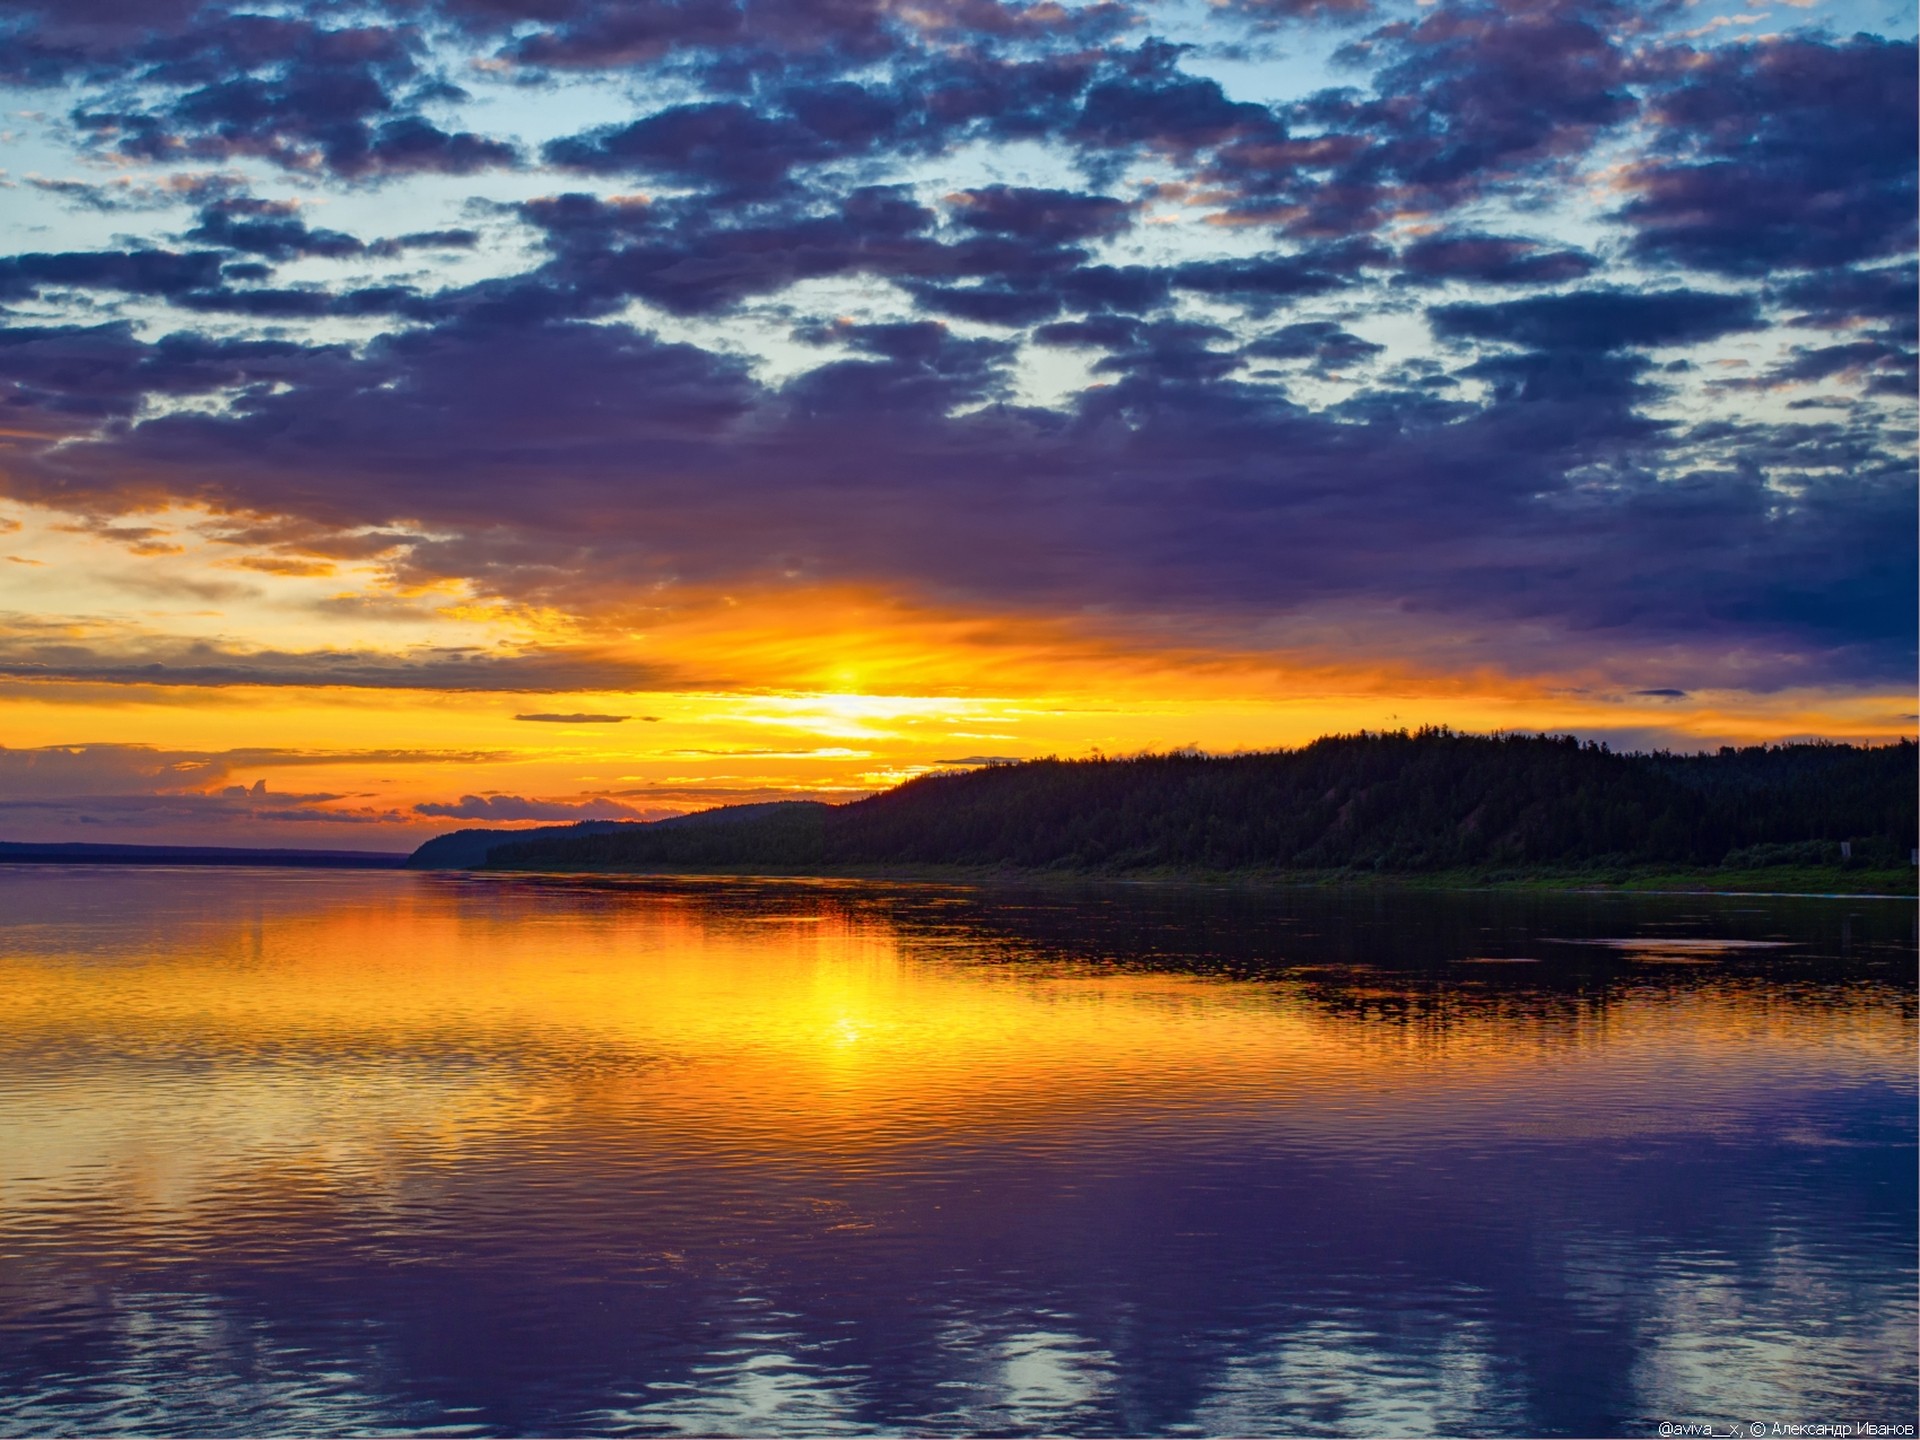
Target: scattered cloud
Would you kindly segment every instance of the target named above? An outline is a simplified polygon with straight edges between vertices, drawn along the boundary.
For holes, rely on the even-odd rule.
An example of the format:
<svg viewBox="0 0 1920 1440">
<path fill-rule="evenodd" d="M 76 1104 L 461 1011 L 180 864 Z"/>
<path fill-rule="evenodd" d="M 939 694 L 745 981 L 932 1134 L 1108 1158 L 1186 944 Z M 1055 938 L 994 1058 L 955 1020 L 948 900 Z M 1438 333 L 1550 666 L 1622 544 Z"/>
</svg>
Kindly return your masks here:
<svg viewBox="0 0 1920 1440">
<path fill-rule="evenodd" d="M 283 651 L 235 649 L 209 641 L 159 634 L 111 634 L 98 641 L 77 640 L 56 626 L 26 624 L 0 614 L 0 677 L 117 686 L 329 688 L 542 694 L 665 689 L 683 681 L 665 667 L 582 648 L 528 649 L 507 655 L 460 647 L 421 647 L 396 653 L 370 650 Z M 155 592 L 182 591 L 218 598 L 235 590 L 162 580 L 151 585 Z M 515 718 L 579 720 L 576 716 L 532 715 Z"/>
<path fill-rule="evenodd" d="M 1487 674 L 1643 675 L 1687 674 L 1695 696 L 1735 679 L 1749 692 L 1909 685 L 1915 660 L 1916 54 L 1910 33 L 1839 34 L 1792 13 L 1759 38 L 1699 29 L 1674 6 L 1625 0 L 1445 1 L 1399 9 L 1353 0 L 1239 0 L 1212 6 L 783 0 L 636 7 L 607 0 L 424 0 L 272 14 L 222 0 L 24 0 L 0 14 L 0 86 L 44 119 L 0 258 L 0 496 L 67 515 L 117 561 L 83 582 L 107 626 L 0 628 L 0 673 L 25 688 L 503 692 L 589 706 L 659 689 L 738 692 L 798 653 L 824 668 L 805 596 L 865 592 L 996 635 L 1031 622 L 1233 651 L 1415 663 L 1434 649 Z M 705 650 L 661 639 L 687 604 L 758 607 Z M 512 639 L 439 644 L 453 597 Z M 83 585 L 21 538 L 9 581 Z M 379 592 L 315 596 L 328 570 L 379 569 Z M 614 725 L 641 715 L 526 709 L 529 723 Z M 215 518 L 189 536 L 152 518 L 173 508 Z M 1263 70 L 1276 27 L 1313 40 Z"/>
<path fill-rule="evenodd" d="M 415 813 L 424 817 L 501 822 L 589 820 L 617 820 L 638 821 L 665 818 L 677 811 L 637 808 L 603 795 L 575 800 L 535 799 L 512 795 L 492 794 L 486 796 L 466 795 L 454 803 L 422 802 L 413 807 Z"/>
</svg>

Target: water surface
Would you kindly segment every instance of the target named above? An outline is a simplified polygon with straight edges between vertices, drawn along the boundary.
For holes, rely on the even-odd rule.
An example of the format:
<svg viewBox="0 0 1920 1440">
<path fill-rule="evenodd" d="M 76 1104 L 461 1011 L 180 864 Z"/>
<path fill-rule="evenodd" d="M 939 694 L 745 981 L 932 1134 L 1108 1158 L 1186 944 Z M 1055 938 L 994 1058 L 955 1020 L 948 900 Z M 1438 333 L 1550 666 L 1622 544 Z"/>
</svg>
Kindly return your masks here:
<svg viewBox="0 0 1920 1440">
<path fill-rule="evenodd" d="M 1911 1421 L 1916 1407 L 1914 905 L 1897 901 L 1275 892 L 1129 887 L 1019 891 L 865 884 L 0 867 L 0 1431 L 11 1434 L 510 1433 L 1651 1434 L 1662 1421 Z"/>
</svg>

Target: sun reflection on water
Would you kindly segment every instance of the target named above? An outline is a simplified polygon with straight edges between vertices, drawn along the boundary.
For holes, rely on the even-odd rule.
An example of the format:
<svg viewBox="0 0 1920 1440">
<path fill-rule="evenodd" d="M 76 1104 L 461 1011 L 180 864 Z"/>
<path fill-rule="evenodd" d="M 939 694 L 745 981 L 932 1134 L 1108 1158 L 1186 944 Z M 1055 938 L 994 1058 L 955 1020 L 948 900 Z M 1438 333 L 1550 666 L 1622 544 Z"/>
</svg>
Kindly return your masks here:
<svg viewBox="0 0 1920 1440">
<path fill-rule="evenodd" d="M 226 1374 L 233 1307 L 275 1275 L 342 1308 L 321 1339 L 266 1341 L 300 1313 L 262 1295 L 253 1365 L 288 1368 L 252 1418 L 317 1430 L 381 1428 L 400 1414 L 369 1385 L 426 1386 L 435 1419 L 455 1425 L 485 1366 L 517 1373 L 525 1364 L 480 1342 L 402 1385 L 390 1360 L 349 1347 L 350 1315 L 399 1326 L 416 1301 L 381 1298 L 392 1274 L 417 1277 L 443 1325 L 450 1294 L 478 1286 L 576 1387 L 556 1414 L 585 1429 L 754 1430 L 1260 1431 L 1277 1415 L 1332 1434 L 1538 1429 L 1551 1360 L 1527 1357 L 1557 1325 L 1607 1365 L 1624 1416 L 1678 1395 L 1785 1404 L 1844 1374 L 1855 1397 L 1911 1386 L 1912 1304 L 1888 1300 L 1890 1199 L 1811 1208 L 1823 1170 L 1912 1151 L 1912 987 L 1766 973 L 1807 943 L 1697 934 L 1707 920 L 1677 912 L 1633 941 L 1476 924 L 1396 969 L 1393 915 L 1360 960 L 1334 946 L 1340 915 L 1263 910 L 1199 940 L 1141 895 L 1044 902 L 1023 930 L 975 893 L 828 885 L 586 885 L 413 876 L 120 876 L 47 873 L 22 889 L 0 930 L 0 1244 L 18 1267 L 0 1286 L 0 1327 L 108 1323 L 71 1295 L 111 1295 L 116 1362 L 164 1398 L 169 1365 Z M 572 1294 L 618 1308 L 635 1339 L 583 1339 Z M 1749 1200 L 1696 1187 L 1729 1159 L 1769 1175 Z M 1787 1311 L 1822 1306 L 1829 1347 L 1810 1360 Z M 29 1386 L 46 1422 L 99 1415 Z M 178 1399 L 131 1413 L 198 1429 Z M 300 1343 L 334 1367 L 316 1400 Z M 1225 944 L 1272 963 L 1202 966 Z M 480 1428 L 526 1428 L 491 1400 Z"/>
</svg>

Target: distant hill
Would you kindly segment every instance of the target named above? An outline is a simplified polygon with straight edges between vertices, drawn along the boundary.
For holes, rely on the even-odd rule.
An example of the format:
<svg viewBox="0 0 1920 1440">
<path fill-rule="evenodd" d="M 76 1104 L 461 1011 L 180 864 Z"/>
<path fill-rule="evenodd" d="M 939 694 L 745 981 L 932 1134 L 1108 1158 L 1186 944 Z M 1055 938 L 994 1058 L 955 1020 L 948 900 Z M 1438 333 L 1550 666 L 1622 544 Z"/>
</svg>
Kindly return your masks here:
<svg viewBox="0 0 1920 1440">
<path fill-rule="evenodd" d="M 628 827 L 632 822 L 584 821 L 565 825 L 519 830 L 474 828 L 460 830 L 436 837 L 422 844 L 405 859 L 405 867 L 415 869 L 474 869 L 485 864 L 488 853 L 496 846 L 511 840 L 566 839 Z"/>
<path fill-rule="evenodd" d="M 1883 747 L 1810 744 L 1721 750 L 1717 755 L 1624 754 L 1562 736 L 1477 737 L 1438 729 L 1326 738 L 1297 750 L 1217 758 L 1179 753 L 1125 759 L 1041 760 L 921 777 L 869 799 L 836 806 L 804 802 L 723 808 L 669 821 L 501 835 L 478 863 L 489 869 L 620 871 L 763 870 L 952 866 L 1092 872 L 1292 870 L 1410 873 L 1478 868 L 1839 864 L 1844 842 L 1854 864 L 1904 868 L 1916 833 L 1917 748 L 1911 741 Z"/>
<path fill-rule="evenodd" d="M 679 847 L 674 853 L 691 857 L 711 851 L 716 855 L 738 853 L 736 841 L 707 842 L 706 831 L 747 822 L 768 822 L 778 834 L 776 817 L 796 810 L 826 809 L 811 802 L 769 802 L 717 808 L 653 822 L 586 821 L 567 825 L 529 829 L 467 829 L 434 838 L 420 846 L 405 862 L 410 869 L 484 869 L 490 852 L 502 846 L 540 844 L 574 845 L 595 837 L 620 836 L 620 844 L 660 844 L 658 840 L 640 840 L 641 836 L 674 836 L 666 844 Z"/>
<path fill-rule="evenodd" d="M 401 868 L 408 856 L 393 852 L 119 844 L 78 842 L 68 843 L 0 842 L 0 864 L 55 864 L 253 866 L 309 868 Z"/>
</svg>

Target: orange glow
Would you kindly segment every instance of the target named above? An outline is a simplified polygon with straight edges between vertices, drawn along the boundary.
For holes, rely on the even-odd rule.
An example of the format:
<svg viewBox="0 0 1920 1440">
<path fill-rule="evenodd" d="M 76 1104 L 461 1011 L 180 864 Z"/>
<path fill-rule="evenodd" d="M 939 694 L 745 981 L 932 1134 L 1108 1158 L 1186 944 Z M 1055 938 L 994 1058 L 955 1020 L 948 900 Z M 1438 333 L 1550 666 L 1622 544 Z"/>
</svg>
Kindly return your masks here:
<svg viewBox="0 0 1920 1440">
<path fill-rule="evenodd" d="M 0 1002 L 10 1019 L 0 1052 L 96 1054 L 63 1095 L 43 1094 L 32 1146 L 0 1151 L 0 1190 L 15 1210 L 86 1177 L 144 1167 L 177 1199 L 257 1163 L 341 1166 L 381 1149 L 479 1144 L 508 1126 L 548 1129 L 609 1114 L 695 1142 L 813 1152 L 830 1163 L 857 1164 L 863 1150 L 959 1133 L 1004 1137 L 1027 1126 L 1088 1126 L 1246 1104 L 1278 1123 L 1334 1140 L 1362 1114 L 1369 1129 L 1446 1127 L 1485 1132 L 1532 1123 L 1554 1094 L 1587 1095 L 1608 1076 L 1639 1075 L 1646 1086 L 1743 1086 L 1785 1067 L 1843 1077 L 1903 1065 L 1913 1022 L 1879 997 L 1792 1007 L 1758 990 L 1633 991 L 1602 1011 L 1581 1003 L 1523 1020 L 1507 1008 L 1462 1006 L 1443 1023 L 1365 1026 L 1324 1007 L 1303 984 L 1124 973 L 1077 965 L 955 963 L 951 936 L 914 930 L 847 901 L 877 891 L 819 884 L 762 887 L 752 908 L 716 910 L 674 892 L 586 890 L 408 876 L 278 878 L 263 886 L 256 914 L 184 910 L 137 952 L 82 964 L 65 954 L 13 955 L 0 970 Z M 224 1123 L 196 1110 L 193 1129 L 225 1140 L 189 1155 L 168 1150 L 177 1107 L 207 1104 L 193 1085 L 153 1085 L 152 1076 L 186 1053 L 218 1060 Z M 334 1095 L 354 1088 L 354 1113 L 380 1133 L 342 1132 Z M 1627 1129 L 1667 1110 L 1621 1103 L 1606 1133 Z M 291 1082 L 310 1063 L 329 1077 L 323 1088 Z"/>
<path fill-rule="evenodd" d="M 1728 678 L 1682 697 L 1638 692 L 1707 663 L 1693 655 L 1569 658 L 1541 639 L 1532 665 L 1492 663 L 1471 640 L 1402 615 L 1239 627 L 946 609 L 871 589 L 798 585 L 722 593 L 680 589 L 598 599 L 589 614 L 554 605 L 507 605 L 458 585 L 404 583 L 377 560 L 306 554 L 299 543 L 240 544 L 228 519 L 170 510 L 137 525 L 80 526 L 24 510 L 7 537 L 25 565 L 0 567 L 0 641 L 34 664 L 0 686 L 0 741 L 10 749 L 91 744 L 235 756 L 206 789 L 261 783 L 288 801 L 195 830 L 176 816 L 149 828 L 112 820 L 121 839 L 403 848 L 464 822 L 444 809 L 464 796 L 522 796 L 558 819 L 595 804 L 606 814 L 648 815 L 774 796 L 854 797 L 941 766 L 1044 755 L 1124 754 L 1194 745 L 1214 753 L 1297 745 L 1323 734 L 1444 724 L 1468 731 L 1563 731 L 1687 749 L 1806 736 L 1883 742 L 1913 731 L 1908 695 L 1754 689 L 1740 683 L 1736 659 L 1712 658 Z M 103 838 L 103 831 L 46 814 L 11 820 L 6 837 L 38 838 Z M 226 664 L 227 683 L 176 685 L 134 668 L 160 654 L 168 667 Z M 391 684 L 327 686 L 312 677 L 339 662 L 396 669 Z M 278 654 L 302 682 L 268 686 L 237 683 L 257 655 Z M 56 673 L 73 654 L 122 670 L 114 684 Z M 600 723 L 526 722 L 526 714 L 614 716 Z M 436 667 L 433 683 L 405 687 L 404 667 Z M 501 688 L 526 665 L 530 689 Z"/>
</svg>

